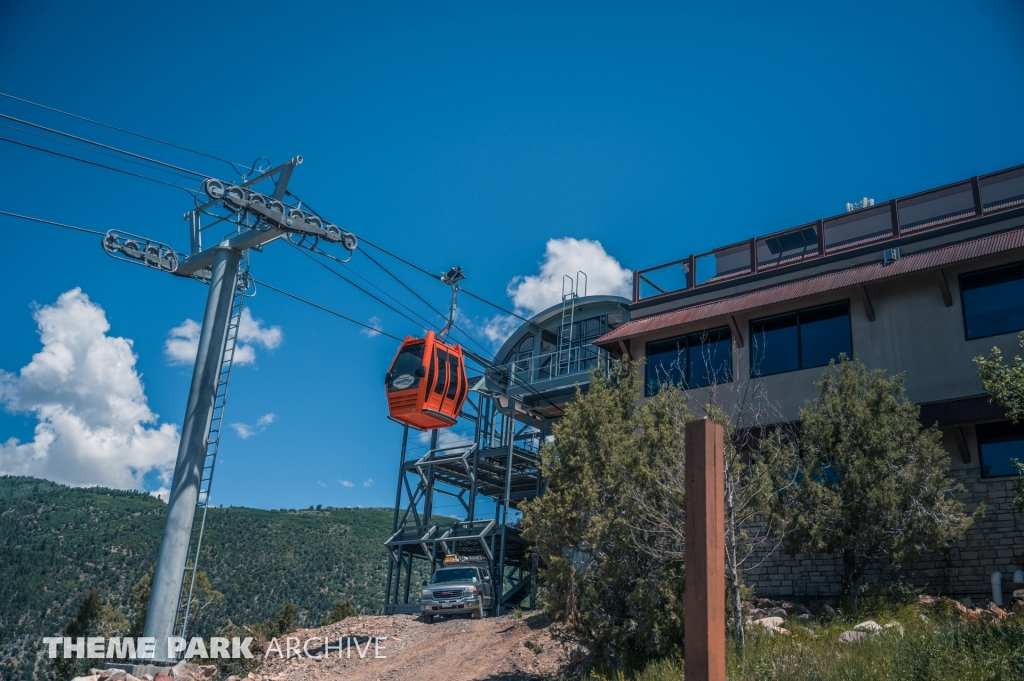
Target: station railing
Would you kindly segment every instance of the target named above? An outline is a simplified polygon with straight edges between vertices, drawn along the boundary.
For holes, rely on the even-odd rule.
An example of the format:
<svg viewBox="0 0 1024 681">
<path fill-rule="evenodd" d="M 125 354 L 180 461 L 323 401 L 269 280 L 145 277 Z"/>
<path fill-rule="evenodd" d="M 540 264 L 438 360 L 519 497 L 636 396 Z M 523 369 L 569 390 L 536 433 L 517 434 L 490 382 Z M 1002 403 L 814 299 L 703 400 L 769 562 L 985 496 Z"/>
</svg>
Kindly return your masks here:
<svg viewBox="0 0 1024 681">
<path fill-rule="evenodd" d="M 881 244 L 904 236 L 938 228 L 1024 206 L 1024 165 L 963 181 L 748 240 L 645 269 L 633 271 L 633 303 L 729 280 L 734 280 L 875 243 Z"/>
</svg>

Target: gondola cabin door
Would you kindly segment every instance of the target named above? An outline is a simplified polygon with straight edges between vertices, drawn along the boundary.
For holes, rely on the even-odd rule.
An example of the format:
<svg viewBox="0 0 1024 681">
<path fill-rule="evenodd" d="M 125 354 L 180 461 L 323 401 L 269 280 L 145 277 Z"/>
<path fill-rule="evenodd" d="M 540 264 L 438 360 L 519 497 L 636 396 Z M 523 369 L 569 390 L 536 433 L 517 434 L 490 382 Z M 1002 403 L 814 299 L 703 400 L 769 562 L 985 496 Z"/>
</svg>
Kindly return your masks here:
<svg viewBox="0 0 1024 681">
<path fill-rule="evenodd" d="M 451 426 L 456 423 L 467 395 L 468 387 L 462 348 L 457 344 L 449 344 L 436 338 L 434 332 L 428 332 L 425 338 L 406 337 L 400 348 L 385 379 L 390 418 L 420 430 L 432 430 Z"/>
</svg>

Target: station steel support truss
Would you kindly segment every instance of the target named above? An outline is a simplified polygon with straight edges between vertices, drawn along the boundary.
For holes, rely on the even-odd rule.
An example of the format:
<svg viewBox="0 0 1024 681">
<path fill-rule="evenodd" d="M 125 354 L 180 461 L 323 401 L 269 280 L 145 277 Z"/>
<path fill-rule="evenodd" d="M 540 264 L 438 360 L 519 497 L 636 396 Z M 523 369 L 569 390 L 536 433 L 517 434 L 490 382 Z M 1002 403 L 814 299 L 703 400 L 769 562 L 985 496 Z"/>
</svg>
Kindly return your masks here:
<svg viewBox="0 0 1024 681">
<path fill-rule="evenodd" d="M 511 519 L 520 502 L 539 496 L 545 489 L 539 465 L 539 446 L 544 434 L 530 420 L 517 418 L 517 410 L 507 397 L 471 390 L 460 420 L 474 435 L 455 444 L 439 445 L 437 431 L 432 432 L 429 450 L 420 458 L 410 458 L 408 426 L 403 434 L 392 536 L 387 540 L 388 566 L 384 613 L 419 613 L 420 580 L 427 579 L 451 555 L 475 556 L 491 565 L 497 594 L 496 615 L 528 602 L 528 607 L 534 607 L 537 564 L 531 557 L 519 523 Z M 439 494 L 459 500 L 463 517 L 434 515 L 431 507 Z M 493 517 L 480 518 L 478 503 L 487 497 L 494 503 Z"/>
</svg>

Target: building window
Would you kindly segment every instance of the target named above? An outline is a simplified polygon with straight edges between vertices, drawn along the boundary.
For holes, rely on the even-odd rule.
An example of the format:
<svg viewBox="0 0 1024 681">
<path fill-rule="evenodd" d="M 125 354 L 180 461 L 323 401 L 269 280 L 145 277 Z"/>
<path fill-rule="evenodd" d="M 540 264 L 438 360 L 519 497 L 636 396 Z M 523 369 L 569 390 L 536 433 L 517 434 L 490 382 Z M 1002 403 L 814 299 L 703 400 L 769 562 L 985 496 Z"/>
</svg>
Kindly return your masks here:
<svg viewBox="0 0 1024 681">
<path fill-rule="evenodd" d="M 852 346 L 849 311 L 849 301 L 837 303 L 752 321 L 750 325 L 750 335 L 752 339 L 751 376 L 763 376 L 816 367 L 825 366 L 842 353 L 852 357 Z"/>
<path fill-rule="evenodd" d="M 1014 461 L 1024 462 L 1024 422 L 1020 422 L 1016 425 L 1009 421 L 995 423 L 979 424 L 976 429 L 980 455 L 981 477 L 992 477 L 1018 475 L 1014 466 Z"/>
<path fill-rule="evenodd" d="M 1020 331 L 1024 328 L 1024 262 L 962 275 L 959 278 L 966 337 L 972 339 Z"/>
<path fill-rule="evenodd" d="M 675 384 L 691 389 L 732 381 L 731 335 L 728 326 L 707 331 L 650 343 L 646 347 L 646 395 L 655 395 L 663 384 Z"/>
</svg>

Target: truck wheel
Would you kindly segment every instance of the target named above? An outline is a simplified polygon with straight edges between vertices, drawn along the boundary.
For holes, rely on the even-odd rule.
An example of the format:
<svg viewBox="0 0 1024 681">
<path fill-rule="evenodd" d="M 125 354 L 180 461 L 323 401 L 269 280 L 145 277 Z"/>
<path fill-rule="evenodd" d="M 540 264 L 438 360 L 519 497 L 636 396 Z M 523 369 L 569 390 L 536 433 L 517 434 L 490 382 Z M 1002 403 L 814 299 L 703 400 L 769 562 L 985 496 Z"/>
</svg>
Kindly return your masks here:
<svg viewBox="0 0 1024 681">
<path fill-rule="evenodd" d="M 423 617 L 425 623 L 428 624 L 432 624 L 433 622 L 433 615 L 430 615 L 424 614 Z"/>
</svg>

